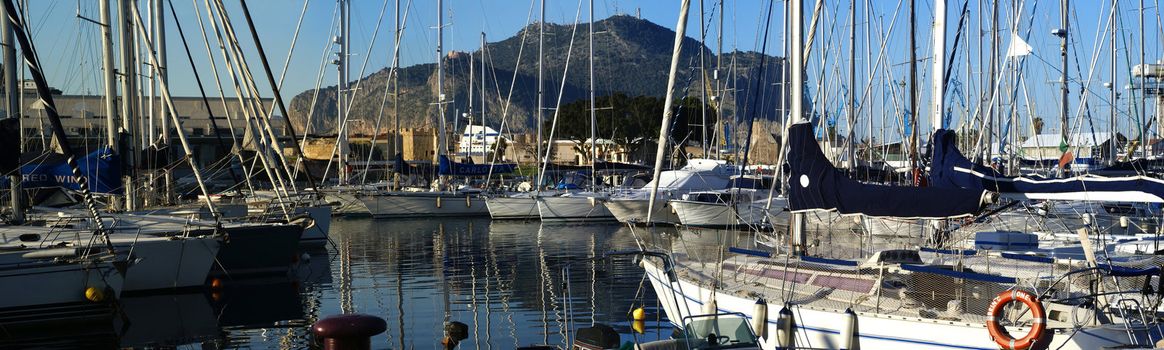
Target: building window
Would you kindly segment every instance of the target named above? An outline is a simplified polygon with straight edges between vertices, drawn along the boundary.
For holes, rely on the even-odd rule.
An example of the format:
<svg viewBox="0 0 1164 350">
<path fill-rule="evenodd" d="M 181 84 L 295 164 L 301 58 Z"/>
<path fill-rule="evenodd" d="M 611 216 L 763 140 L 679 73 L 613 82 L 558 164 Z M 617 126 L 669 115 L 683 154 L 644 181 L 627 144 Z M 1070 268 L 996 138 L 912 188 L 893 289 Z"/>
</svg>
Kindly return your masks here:
<svg viewBox="0 0 1164 350">
<path fill-rule="evenodd" d="M 204 136 L 205 134 L 205 130 L 202 128 L 193 128 L 192 131 L 192 135 L 195 136 Z"/>
</svg>

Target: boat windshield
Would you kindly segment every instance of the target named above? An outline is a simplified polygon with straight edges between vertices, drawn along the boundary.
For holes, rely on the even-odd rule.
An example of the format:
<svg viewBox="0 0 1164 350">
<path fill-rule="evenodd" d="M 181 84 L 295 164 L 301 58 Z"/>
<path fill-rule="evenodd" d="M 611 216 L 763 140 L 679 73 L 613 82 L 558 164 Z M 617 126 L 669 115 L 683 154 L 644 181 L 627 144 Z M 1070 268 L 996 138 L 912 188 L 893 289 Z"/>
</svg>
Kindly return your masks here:
<svg viewBox="0 0 1164 350">
<path fill-rule="evenodd" d="M 733 349 L 758 348 L 758 342 L 747 321 L 742 315 L 730 314 L 722 314 L 718 315 L 710 315 L 694 316 L 686 318 L 685 331 L 689 349 Z"/>
</svg>

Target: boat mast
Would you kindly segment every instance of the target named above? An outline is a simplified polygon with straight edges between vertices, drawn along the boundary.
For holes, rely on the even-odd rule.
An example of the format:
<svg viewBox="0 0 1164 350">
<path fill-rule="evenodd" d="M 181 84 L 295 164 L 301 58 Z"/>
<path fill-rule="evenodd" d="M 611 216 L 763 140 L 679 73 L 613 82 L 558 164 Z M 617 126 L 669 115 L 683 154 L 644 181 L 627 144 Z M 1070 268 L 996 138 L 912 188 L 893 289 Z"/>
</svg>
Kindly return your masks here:
<svg viewBox="0 0 1164 350">
<path fill-rule="evenodd" d="M 121 131 L 128 135 L 135 135 L 135 123 L 134 118 L 137 114 L 136 108 L 137 104 L 136 99 L 137 92 L 136 81 L 137 74 L 134 24 L 130 17 L 131 10 L 136 4 L 136 0 L 118 0 L 120 7 L 119 19 L 121 23 L 119 27 L 121 55 L 122 59 L 121 70 L 123 100 L 122 105 Z M 134 147 L 135 142 L 125 142 L 126 147 L 118 152 L 122 157 L 123 163 L 123 184 L 125 192 L 125 201 L 124 210 L 131 211 L 137 209 L 137 203 L 134 181 L 135 166 Z"/>
<path fill-rule="evenodd" d="M 708 95 L 707 74 L 707 67 L 705 61 L 705 49 L 706 33 L 704 7 L 704 0 L 699 0 L 700 14 L 700 40 L 699 55 L 701 91 L 701 122 L 700 126 L 702 154 L 701 157 L 705 158 L 709 158 L 708 152 L 707 123 L 707 99 Z"/>
<path fill-rule="evenodd" d="M 258 55 L 272 92 L 275 106 L 276 105 L 286 121 L 284 127 L 293 144 L 293 149 L 300 158 L 304 158 L 304 154 L 301 143 L 294 141 L 299 139 L 295 130 L 294 124 L 290 122 L 290 116 L 280 92 L 280 88 L 274 77 L 248 7 L 245 0 L 240 0 L 239 2 Z M 230 34 L 232 45 L 238 52 L 237 57 L 242 58 L 241 50 L 239 46 L 233 28 L 228 21 L 221 1 L 219 1 L 220 15 L 224 22 L 223 26 Z M 248 85 L 254 92 L 254 96 L 260 96 L 245 61 L 239 58 L 238 63 L 240 68 L 245 72 L 248 78 Z M 271 138 L 270 142 L 276 149 L 280 149 L 278 139 L 274 134 L 270 122 L 270 115 L 266 115 L 264 128 Z M 310 172 L 305 171 L 304 176 L 317 197 L 320 197 L 319 188 Z M 289 177 L 293 179 L 294 173 L 283 158 L 279 157 L 279 163 Z M 290 185 L 294 190 L 295 186 L 294 181 L 290 181 Z"/>
<path fill-rule="evenodd" d="M 540 4 L 540 14 L 538 40 L 538 49 L 537 78 L 538 82 L 537 95 L 536 128 L 536 156 L 539 166 L 548 160 L 543 158 L 543 120 L 544 98 L 543 64 L 544 52 L 545 12 L 545 0 L 542 0 Z M 536 192 L 540 192 L 541 187 L 544 183 L 544 171 L 539 171 L 537 177 L 537 182 L 534 187 Z"/>
<path fill-rule="evenodd" d="M 472 127 L 474 126 L 473 119 L 473 102 L 475 73 L 474 66 L 474 53 L 469 51 L 469 75 L 468 73 L 469 82 L 467 86 L 468 96 L 467 109 L 463 116 L 469 119 L 465 133 L 460 133 L 461 139 L 460 143 L 468 143 L 468 150 L 465 156 L 471 159 L 472 153 L 474 131 Z M 455 127 L 453 132 L 459 132 Z"/>
<path fill-rule="evenodd" d="M 912 181 L 915 186 L 919 184 L 920 175 L 918 151 L 920 147 L 918 133 L 919 120 L 917 110 L 917 73 L 916 38 L 916 0 L 909 0 L 909 26 L 910 30 L 909 37 L 909 55 L 910 59 L 909 64 L 909 73 L 910 87 L 908 96 L 910 101 L 908 103 L 910 120 L 909 124 L 910 130 L 909 168 L 911 171 Z"/>
<path fill-rule="evenodd" d="M 106 123 L 106 145 L 112 150 L 116 150 L 117 144 L 117 127 L 115 123 L 117 119 L 116 100 L 116 76 L 114 70 L 114 58 L 112 50 L 113 45 L 112 36 L 112 24 L 109 4 L 109 0 L 98 0 L 101 24 L 103 67 L 103 72 L 105 95 L 104 107 Z M 5 49 L 11 48 L 11 40 L 5 40 Z M 8 58 L 8 52 L 5 51 L 5 67 L 9 67 Z M 11 82 L 15 85 L 15 77 L 13 76 Z M 10 35 L 5 29 L 5 36 Z M 6 75 L 6 83 L 9 82 Z M 16 101 L 9 101 L 10 104 Z"/>
<path fill-rule="evenodd" d="M 594 59 L 594 39 L 593 41 L 594 32 L 593 28 L 594 24 L 594 8 L 593 0 L 589 0 L 589 15 L 590 19 L 588 28 L 589 34 L 589 96 L 590 102 L 589 107 L 590 125 L 591 181 L 591 191 L 597 190 L 597 173 L 596 168 L 597 152 L 596 141 L 597 133 L 595 104 Z"/>
<path fill-rule="evenodd" d="M 1118 82 L 1117 60 L 1118 37 L 1117 30 L 1117 24 L 1119 16 L 1119 0 L 1113 0 L 1111 9 L 1110 30 L 1111 41 L 1110 52 L 1110 69 L 1111 73 L 1110 92 L 1110 103 L 1109 126 L 1112 136 L 1109 142 L 1109 156 L 1107 162 L 1110 165 L 1115 163 L 1115 155 L 1116 145 L 1114 134 L 1117 130 L 1118 104 L 1119 95 L 1117 86 Z"/>
<path fill-rule="evenodd" d="M 935 0 L 934 9 L 933 34 L 933 54 L 931 58 L 932 64 L 931 80 L 933 85 L 932 97 L 932 114 L 931 127 L 935 132 L 944 127 L 943 123 L 945 106 L 944 101 L 945 85 L 944 87 L 946 37 L 947 33 L 946 24 L 947 15 L 946 0 Z"/>
<path fill-rule="evenodd" d="M 205 182 L 191 148 L 189 142 L 182 129 L 170 91 L 166 81 L 160 80 L 160 90 L 163 101 L 163 105 L 170 110 L 169 114 L 174 124 L 177 128 L 177 135 L 180 142 L 186 155 L 186 160 L 191 168 L 193 175 L 198 186 L 205 198 L 205 203 L 209 211 L 216 219 L 220 217 L 220 213 L 217 209 L 210 197 L 211 193 L 206 187 Z M 146 47 L 145 48 L 154 70 L 158 69 L 158 58 L 155 49 L 149 40 L 145 40 Z M 142 26 L 142 20 L 139 11 L 135 8 L 131 8 L 133 15 L 133 19 L 138 26 L 138 31 L 141 36 L 146 37 L 147 34 Z"/>
<path fill-rule="evenodd" d="M 716 91 L 713 97 L 715 100 L 716 120 L 714 134 L 715 132 L 717 142 L 714 146 L 716 151 L 716 159 L 722 159 L 722 149 L 719 145 L 727 135 L 720 136 L 723 130 L 721 125 L 722 119 L 722 112 L 721 108 L 723 104 L 724 90 L 719 81 L 719 73 L 722 65 L 723 47 L 723 35 L 724 0 L 719 1 L 720 8 L 718 21 L 716 65 L 713 75 L 716 82 Z"/>
<path fill-rule="evenodd" d="M 437 159 L 447 151 L 446 134 L 446 125 L 444 106 L 445 96 L 443 90 L 443 81 L 444 77 L 443 66 L 443 29 L 444 25 L 443 20 L 443 0 L 437 0 L 437 10 L 438 14 L 437 23 L 437 34 L 438 38 L 436 50 L 437 78 L 437 92 L 438 126 L 438 146 L 436 152 Z"/>
<path fill-rule="evenodd" d="M 1119 96 L 1118 89 L 1118 84 L 1117 55 L 1119 34 L 1118 33 L 1119 11 L 1119 0 L 1113 0 L 1112 5 L 1112 14 L 1110 22 L 1111 44 L 1110 57 L 1111 55 L 1111 80 L 1110 97 L 1111 101 L 1110 118 L 1110 126 L 1111 138 L 1109 142 L 1110 153 L 1108 159 L 1108 164 L 1114 164 L 1116 156 L 1116 144 L 1115 133 L 1117 129 L 1116 125 L 1118 114 L 1118 100 Z M 1129 154 L 1129 160 L 1131 155 Z"/>
<path fill-rule="evenodd" d="M 481 104 L 480 108 L 481 124 L 481 133 L 482 137 L 481 144 L 482 149 L 481 156 L 482 162 L 486 162 L 489 157 L 487 156 L 488 134 L 485 129 L 486 123 L 485 115 L 486 105 L 486 79 L 485 60 L 486 38 L 485 32 L 481 32 L 481 54 L 480 58 L 481 62 L 480 66 L 480 88 Z"/>
<path fill-rule="evenodd" d="M 1060 40 L 1061 72 L 1062 70 L 1061 83 L 1061 112 L 1060 116 L 1061 130 L 1061 142 L 1064 146 L 1068 144 L 1068 118 L 1069 102 L 1068 98 L 1069 94 L 1068 59 L 1069 17 L 1069 6 L 1070 0 L 1061 0 L 1061 21 L 1062 27 L 1058 33 Z"/>
<path fill-rule="evenodd" d="M 400 55 L 399 51 L 400 47 L 401 31 L 401 23 L 400 0 L 395 0 L 395 40 L 393 52 L 393 65 L 391 71 L 393 75 L 389 77 L 393 80 L 393 112 L 395 133 L 393 137 L 393 154 L 397 153 L 402 154 L 401 147 L 401 143 L 399 109 L 399 63 Z M 400 169 L 395 169 L 397 176 L 393 176 L 392 189 L 395 190 L 399 188 Z"/>
<path fill-rule="evenodd" d="M 464 156 L 469 158 L 473 158 L 473 139 L 475 134 L 473 130 L 473 82 L 477 75 L 474 71 L 473 57 L 474 53 L 470 51 L 469 54 L 469 84 L 467 89 L 469 92 L 469 102 L 466 104 L 467 108 L 461 116 L 468 117 L 469 122 L 463 132 L 457 130 L 454 123 L 453 129 L 454 133 L 461 133 L 461 143 L 467 143 L 468 141 L 469 149 Z M 469 137 L 467 141 L 465 137 Z"/>
<path fill-rule="evenodd" d="M 857 0 L 853 0 L 850 4 L 850 39 L 849 74 L 849 93 L 847 97 L 848 121 L 848 138 L 847 167 L 852 174 L 855 170 L 855 150 L 856 144 L 854 140 L 855 136 L 856 120 L 855 98 L 856 78 L 856 70 L 855 66 L 856 58 L 855 54 L 856 48 L 856 19 L 857 13 L 856 4 Z"/>
<path fill-rule="evenodd" d="M 674 89 L 683 41 L 685 37 L 690 0 L 682 0 L 677 25 L 665 99 L 664 103 L 663 116 L 657 141 L 657 150 L 655 161 L 646 222 L 651 223 L 657 198 L 659 181 L 664 158 L 669 158 L 667 143 L 671 121 L 673 114 L 672 108 L 673 104 Z"/>
<path fill-rule="evenodd" d="M 20 101 L 20 95 L 17 89 L 15 49 L 12 24 L 8 19 L 0 20 L 0 31 L 2 31 L 3 55 L 3 72 L 5 99 L 5 109 L 7 113 L 7 118 L 16 118 L 18 126 L 21 120 Z M 23 190 L 21 186 L 22 177 L 18 167 L 16 172 L 9 176 L 11 204 L 13 216 L 12 221 L 16 224 L 22 224 L 25 220 L 23 198 Z M 106 0 L 100 1 L 104 12 L 103 22 L 108 23 L 108 10 Z M 114 141 L 112 132 L 109 132 L 109 142 L 112 146 Z M 23 127 L 19 127 L 19 136 L 23 138 Z M 17 150 L 11 150 L 19 153 L 23 152 L 23 145 Z M 110 59 L 107 53 L 106 58 L 107 66 Z M 108 66 L 105 73 L 111 74 Z M 108 118 L 108 123 L 112 123 L 112 119 Z M 108 29 L 108 26 L 102 28 Z"/>
<path fill-rule="evenodd" d="M 790 62 L 791 71 L 789 76 L 791 88 L 791 107 L 790 124 L 804 122 L 804 108 L 803 104 L 804 98 L 804 41 L 803 32 L 804 28 L 803 19 L 803 0 L 790 0 L 790 9 L 788 9 L 790 45 L 788 53 L 791 57 Z M 804 231 L 804 222 L 805 218 L 803 213 L 792 213 L 790 220 L 790 227 L 789 231 L 793 239 L 792 246 L 793 254 L 802 255 L 807 251 L 807 238 Z M 786 125 L 783 139 L 787 140 L 788 130 Z M 796 185 L 799 181 L 791 180 L 792 186 Z"/>
<path fill-rule="evenodd" d="M 348 116 L 347 110 L 349 106 L 347 105 L 348 73 L 347 65 L 348 51 L 348 44 L 350 5 L 347 0 L 338 0 L 340 17 L 339 34 L 335 41 L 339 48 L 336 61 L 338 77 L 337 92 L 337 124 L 336 128 L 337 136 L 338 166 L 339 183 L 344 186 L 350 182 L 348 169 L 348 135 L 347 128 L 343 127 Z"/>
<path fill-rule="evenodd" d="M 990 34 L 991 38 L 989 60 L 989 71 L 986 81 L 986 86 L 987 90 L 984 96 L 984 102 L 987 103 L 987 115 L 981 132 L 985 134 L 984 157 L 981 159 L 985 162 L 990 162 L 992 157 L 993 150 L 992 145 L 994 133 L 995 115 L 995 108 L 996 100 L 994 97 L 995 85 L 993 82 L 996 77 L 998 49 L 998 30 L 999 26 L 998 17 L 998 1 L 992 1 L 991 16 L 992 21 Z"/>
<path fill-rule="evenodd" d="M 157 59 L 156 79 L 164 86 L 169 85 L 168 76 L 168 61 L 167 57 L 164 8 L 165 0 L 154 0 L 154 6 L 152 15 L 154 16 L 153 23 L 155 46 L 157 50 Z M 158 149 L 165 149 L 169 154 L 170 136 L 170 131 L 169 110 L 161 107 L 159 117 L 159 124 L 161 128 Z M 172 203 L 173 184 L 172 171 L 168 168 L 163 168 L 162 189 L 162 203 L 167 205 Z M 155 103 L 151 99 L 151 106 Z"/>
<path fill-rule="evenodd" d="M 1139 129 L 1140 149 L 1147 151 L 1146 136 L 1147 131 L 1146 129 L 1148 117 L 1146 113 L 1147 103 L 1145 86 L 1142 84 L 1145 79 L 1141 79 L 1140 94 L 1135 96 L 1138 100 L 1141 122 L 1137 122 Z M 1147 47 L 1145 41 L 1145 31 L 1144 13 L 1145 5 L 1144 0 L 1139 0 L 1139 9 L 1140 41 L 1140 66 L 1146 68 L 1146 63 L 1145 52 Z M 1128 159 L 1130 160 L 1132 156 L 1129 152 Z M 1115 134 L 1113 129 L 1112 136 L 1113 140 Z M 1149 153 L 1144 152 L 1145 156 Z"/>
</svg>

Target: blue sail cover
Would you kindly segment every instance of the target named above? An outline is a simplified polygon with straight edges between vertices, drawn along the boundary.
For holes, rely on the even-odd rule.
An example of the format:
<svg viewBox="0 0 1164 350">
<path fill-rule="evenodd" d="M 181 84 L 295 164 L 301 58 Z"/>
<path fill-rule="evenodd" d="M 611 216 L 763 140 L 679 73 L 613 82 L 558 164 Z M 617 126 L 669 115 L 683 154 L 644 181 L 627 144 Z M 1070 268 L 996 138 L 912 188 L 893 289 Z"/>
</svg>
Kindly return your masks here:
<svg viewBox="0 0 1164 350">
<path fill-rule="evenodd" d="M 483 176 L 491 173 L 496 174 L 512 173 L 516 167 L 516 164 L 510 163 L 477 164 L 467 163 L 460 163 L 451 161 L 447 156 L 441 155 L 439 158 L 439 175 L 462 176 Z"/>
<path fill-rule="evenodd" d="M 1144 176 L 1106 177 L 1091 175 L 1084 175 L 1061 179 L 1051 179 L 1035 177 L 1007 177 L 991 168 L 970 161 L 956 148 L 956 133 L 949 130 L 938 130 L 933 137 L 933 161 L 930 174 L 930 182 L 933 186 L 991 191 L 1000 193 L 1004 197 L 1014 199 L 1077 200 L 1121 202 L 1143 202 L 1160 203 L 1164 202 L 1164 181 Z"/>
<path fill-rule="evenodd" d="M 835 210 L 842 214 L 859 214 L 880 217 L 921 218 L 946 218 L 971 216 L 979 212 L 988 204 L 991 197 L 988 191 L 956 188 L 912 187 L 866 184 L 850 179 L 841 171 L 833 167 L 821 151 L 812 131 L 812 126 L 807 123 L 799 123 L 790 127 L 788 137 L 789 147 L 788 164 L 790 168 L 788 200 L 791 211 L 798 212 L 817 210 Z"/>
<path fill-rule="evenodd" d="M 119 157 L 109 148 L 104 147 L 76 160 L 83 175 L 87 177 L 90 189 L 93 193 L 107 193 L 111 194 L 121 192 L 121 174 Z M 47 156 L 42 161 L 21 166 L 22 183 L 23 188 L 50 188 L 59 187 L 78 191 L 80 188 L 64 156 L 54 153 Z M 10 184 L 8 178 L 4 177 L 0 182 L 1 187 L 7 188 Z"/>
</svg>

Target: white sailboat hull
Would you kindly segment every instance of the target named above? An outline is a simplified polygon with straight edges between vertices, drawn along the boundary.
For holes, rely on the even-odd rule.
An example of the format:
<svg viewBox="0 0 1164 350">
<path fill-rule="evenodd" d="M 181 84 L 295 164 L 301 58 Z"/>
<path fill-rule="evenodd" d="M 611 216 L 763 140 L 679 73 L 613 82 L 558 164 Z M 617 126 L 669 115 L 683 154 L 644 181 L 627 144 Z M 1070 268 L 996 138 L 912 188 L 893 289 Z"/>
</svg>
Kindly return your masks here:
<svg viewBox="0 0 1164 350">
<path fill-rule="evenodd" d="M 722 203 L 713 203 L 679 200 L 671 200 L 670 204 L 675 210 L 680 223 L 685 226 L 707 228 L 721 228 L 734 227 L 742 224 L 736 215 L 732 207 Z"/>
<path fill-rule="evenodd" d="M 9 325 L 21 323 L 41 322 L 56 319 L 72 319 L 107 316 L 111 311 L 107 303 L 86 300 L 86 288 L 92 287 L 102 291 L 105 301 L 115 300 L 120 294 L 124 285 L 123 275 L 110 262 L 104 261 L 97 262 L 65 263 L 37 262 L 20 257 L 29 250 L 22 250 L 0 255 L 0 284 L 12 290 L 0 299 L 0 322 Z"/>
<path fill-rule="evenodd" d="M 942 320 L 901 317 L 858 312 L 858 327 L 859 341 L 862 349 L 972 349 L 993 350 L 999 348 L 990 337 L 984 325 Z M 680 277 L 676 283 L 668 282 L 667 275 L 652 261 L 646 259 L 641 263 L 648 275 L 652 286 L 669 318 L 673 323 L 685 316 L 705 313 L 703 304 L 711 300 L 712 292 L 719 312 L 741 312 L 751 319 L 754 315 L 755 299 L 745 299 L 721 290 L 713 291 L 700 284 L 692 283 Z M 795 334 L 796 348 L 830 349 L 839 348 L 845 343 L 841 335 L 845 321 L 844 310 L 834 310 L 796 305 L 792 305 L 796 328 Z M 1118 327 L 1089 327 L 1074 334 L 1054 334 L 1048 349 L 1097 349 L 1107 346 L 1119 346 L 1128 341 L 1127 331 Z M 768 324 L 768 335 L 762 338 L 763 349 L 777 349 L 776 332 L 779 327 L 779 312 L 781 305 L 769 299 Z M 1027 330 L 1015 328 L 1011 334 L 1023 334 Z"/>
<path fill-rule="evenodd" d="M 325 201 L 332 206 L 332 213 L 338 215 L 354 217 L 365 216 L 371 215 L 364 202 L 359 199 L 355 193 L 347 192 L 327 191 L 323 191 Z"/>
<path fill-rule="evenodd" d="M 435 217 L 460 217 L 483 216 L 489 215 L 484 199 L 474 194 L 434 193 L 415 193 L 401 192 L 358 197 L 366 206 L 374 218 Z"/>
<path fill-rule="evenodd" d="M 613 199 L 605 202 L 608 209 L 620 223 L 647 223 L 647 214 L 649 210 L 649 200 L 645 199 Z M 680 224 L 680 220 L 669 201 L 663 198 L 656 200 L 655 207 L 651 217 L 651 224 L 666 224 L 675 225 Z"/>
<path fill-rule="evenodd" d="M 297 210 L 298 213 L 304 213 L 310 216 L 311 222 L 305 226 L 303 233 L 300 240 L 300 244 L 306 246 L 321 246 L 326 245 L 329 235 L 332 216 L 332 207 L 327 205 L 321 206 L 313 206 Z"/>
<path fill-rule="evenodd" d="M 532 196 L 512 197 L 495 197 L 486 199 L 485 202 L 492 219 L 527 220 L 535 220 L 540 219 L 540 217 L 535 198 Z"/>
<path fill-rule="evenodd" d="M 765 222 L 768 211 L 764 210 L 767 204 L 765 200 L 737 203 L 730 206 L 724 203 L 716 203 L 682 200 L 672 200 L 671 203 L 682 225 L 693 227 L 710 228 L 728 228 L 742 226 L 757 227 L 763 225 L 770 224 L 770 222 Z M 776 223 L 787 224 L 787 214 L 781 215 L 785 203 L 774 200 L 772 204 L 772 210 L 776 212 Z"/>
<path fill-rule="evenodd" d="M 586 222 L 615 221 L 615 218 L 604 204 L 602 199 L 598 197 L 582 196 L 563 196 L 561 197 L 542 197 L 537 199 L 537 206 L 540 217 L 543 222 Z"/>
<path fill-rule="evenodd" d="M 130 240 L 118 240 L 115 245 L 119 251 L 132 249 L 133 257 L 139 259 L 137 263 L 133 264 L 127 269 L 123 290 L 128 292 L 195 287 L 203 285 L 212 268 L 220 246 L 218 239 L 213 236 L 182 238 L 158 238 L 140 239 L 135 244 Z"/>
</svg>

